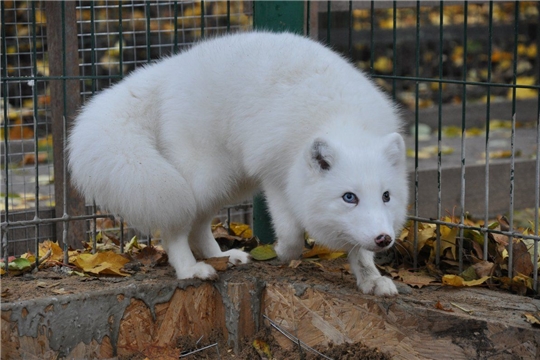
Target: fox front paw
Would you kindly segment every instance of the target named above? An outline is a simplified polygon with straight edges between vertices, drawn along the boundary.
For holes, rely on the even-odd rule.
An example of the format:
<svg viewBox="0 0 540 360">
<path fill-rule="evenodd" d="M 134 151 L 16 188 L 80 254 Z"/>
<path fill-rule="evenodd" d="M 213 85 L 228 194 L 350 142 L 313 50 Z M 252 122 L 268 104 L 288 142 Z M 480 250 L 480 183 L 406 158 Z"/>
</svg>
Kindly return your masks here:
<svg viewBox="0 0 540 360">
<path fill-rule="evenodd" d="M 195 265 L 189 268 L 185 268 L 180 271 L 177 271 L 177 275 L 178 279 L 184 279 L 197 278 L 203 280 L 214 280 L 218 278 L 216 270 L 210 265 L 203 262 L 197 262 Z"/>
<path fill-rule="evenodd" d="M 365 294 L 373 294 L 377 296 L 393 296 L 398 294 L 398 291 L 393 281 L 386 277 L 380 276 L 373 279 L 358 282 L 358 286 L 361 291 Z"/>
<path fill-rule="evenodd" d="M 243 251 L 235 249 L 231 249 L 231 250 L 226 251 L 222 254 L 225 256 L 229 256 L 229 263 L 234 264 L 232 265 L 244 264 L 248 263 L 250 260 L 250 258 L 249 254 Z"/>
</svg>

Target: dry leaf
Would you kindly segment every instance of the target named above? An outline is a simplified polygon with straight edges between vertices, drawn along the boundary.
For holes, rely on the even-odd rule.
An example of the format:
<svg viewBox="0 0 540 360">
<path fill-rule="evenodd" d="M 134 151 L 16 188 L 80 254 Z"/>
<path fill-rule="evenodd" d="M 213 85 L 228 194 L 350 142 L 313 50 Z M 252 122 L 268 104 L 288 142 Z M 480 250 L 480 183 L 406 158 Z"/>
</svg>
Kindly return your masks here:
<svg viewBox="0 0 540 360">
<path fill-rule="evenodd" d="M 290 264 L 289 262 L 289 267 L 294 269 L 298 267 L 301 263 L 303 261 L 299 260 L 295 259 L 296 260 L 291 260 Z"/>
<path fill-rule="evenodd" d="M 3 298 L 8 296 L 11 295 L 9 288 L 6 288 L 2 289 L 1 293 L 1 297 Z"/>
<path fill-rule="evenodd" d="M 128 276 L 129 274 L 125 273 L 121 270 L 125 264 L 129 262 L 129 259 L 122 255 L 109 251 L 92 254 L 80 254 L 73 263 L 85 272 L 97 275 L 113 275 Z"/>
<path fill-rule="evenodd" d="M 441 240 L 440 253 L 441 257 L 445 252 L 449 248 L 452 255 L 452 260 L 457 260 L 456 251 L 456 245 L 457 237 L 459 229 L 456 227 L 450 228 L 444 225 L 440 227 L 441 235 Z"/>
<path fill-rule="evenodd" d="M 476 280 L 466 281 L 461 277 L 457 275 L 444 275 L 442 279 L 443 284 L 458 287 L 472 286 L 476 286 L 482 284 L 490 278 L 489 276 L 485 276 L 481 278 Z"/>
<path fill-rule="evenodd" d="M 495 264 L 484 260 L 480 262 L 472 265 L 472 266 L 475 271 L 478 278 L 483 278 L 481 277 L 489 276 L 492 274 L 493 268 Z"/>
<path fill-rule="evenodd" d="M 253 233 L 249 225 L 232 222 L 231 224 L 230 222 L 230 229 L 234 235 L 239 236 L 243 238 L 248 239 L 253 237 Z"/>
<path fill-rule="evenodd" d="M 146 266 L 153 266 L 166 264 L 168 261 L 168 255 L 164 251 L 160 250 L 153 246 L 147 246 L 133 256 L 136 259 Z"/>
<path fill-rule="evenodd" d="M 64 288 L 59 288 L 61 289 L 56 289 L 52 290 L 53 293 L 59 295 L 61 295 L 68 294 L 68 290 L 67 292 Z"/>
<path fill-rule="evenodd" d="M 57 242 L 53 242 L 49 240 L 47 240 L 42 243 L 39 244 L 39 257 L 41 258 L 46 255 L 49 250 L 52 252 L 50 256 L 47 260 L 47 261 L 56 262 L 62 262 L 63 260 L 63 251 L 60 247 Z"/>
<path fill-rule="evenodd" d="M 534 313 L 525 313 L 522 315 L 525 319 L 528 322 L 534 325 L 539 326 L 540 326 L 540 311 L 538 311 Z"/>
<path fill-rule="evenodd" d="M 223 271 L 227 270 L 228 266 L 229 257 L 227 256 L 223 256 L 225 257 L 217 257 L 206 259 L 205 258 L 204 262 L 212 266 L 217 271 Z"/>
<path fill-rule="evenodd" d="M 441 301 L 437 301 L 436 305 L 435 303 L 435 308 L 441 310 L 448 312 L 453 312 L 453 309 L 449 308 L 444 308 L 444 306 L 439 302 Z"/>
<path fill-rule="evenodd" d="M 266 359 L 268 360 L 273 359 L 269 344 L 263 340 L 259 339 L 255 339 L 252 344 L 252 345 L 257 352 L 261 359 Z"/>
<path fill-rule="evenodd" d="M 421 288 L 424 286 L 428 285 L 433 282 L 437 281 L 436 279 L 430 276 L 421 273 L 417 273 L 411 272 L 405 269 L 399 269 L 398 275 L 402 282 L 412 287 Z"/>
<path fill-rule="evenodd" d="M 338 258 L 344 256 L 346 253 L 342 251 L 336 251 L 320 245 L 315 244 L 312 249 L 305 251 L 302 256 L 304 258 L 310 258 L 317 257 L 321 259 L 328 260 L 330 260 Z"/>
<path fill-rule="evenodd" d="M 521 241 L 516 241 L 513 245 L 513 269 L 514 273 L 519 273 L 524 275 L 529 276 L 533 273 L 534 269 L 528 249 L 526 245 Z"/>
</svg>

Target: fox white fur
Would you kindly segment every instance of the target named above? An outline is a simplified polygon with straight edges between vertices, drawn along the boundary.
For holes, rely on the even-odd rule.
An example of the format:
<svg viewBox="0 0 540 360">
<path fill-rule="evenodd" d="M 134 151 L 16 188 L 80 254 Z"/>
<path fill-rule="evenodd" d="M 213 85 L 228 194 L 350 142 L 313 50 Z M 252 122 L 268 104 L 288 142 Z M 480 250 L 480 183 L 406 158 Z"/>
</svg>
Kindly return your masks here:
<svg viewBox="0 0 540 360">
<path fill-rule="evenodd" d="M 221 206 L 247 199 L 260 189 L 265 193 L 278 240 L 276 250 L 280 259 L 287 261 L 302 256 L 305 230 L 322 245 L 349 251 L 349 260 L 361 291 L 378 295 L 397 294 L 394 282 L 380 275 L 374 264 L 373 252 L 389 249 L 405 219 L 408 198 L 404 142 L 400 132 L 402 124 L 394 105 L 354 66 L 323 45 L 297 35 L 255 32 L 231 35 L 204 41 L 182 53 L 135 71 L 121 82 L 95 96 L 78 115 L 69 137 L 69 167 L 74 183 L 83 194 L 142 229 L 161 229 L 165 247 L 178 278 L 212 279 L 217 276 L 213 267 L 195 259 L 225 256 L 234 264 L 249 262 L 249 255 L 239 250 L 221 251 L 211 233 L 210 222 Z"/>
</svg>

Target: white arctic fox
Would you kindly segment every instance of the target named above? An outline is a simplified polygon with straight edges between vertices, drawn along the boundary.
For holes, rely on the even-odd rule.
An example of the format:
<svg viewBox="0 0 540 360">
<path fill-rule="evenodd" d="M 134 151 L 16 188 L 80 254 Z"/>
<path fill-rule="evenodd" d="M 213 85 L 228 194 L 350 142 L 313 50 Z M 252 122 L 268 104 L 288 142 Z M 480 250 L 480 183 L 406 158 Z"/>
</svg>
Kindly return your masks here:
<svg viewBox="0 0 540 360">
<path fill-rule="evenodd" d="M 202 42 L 182 53 L 136 71 L 121 82 L 95 96 L 84 108 L 76 120 L 69 137 L 69 166 L 74 184 L 89 198 L 142 229 L 160 228 L 172 264 L 179 278 L 211 279 L 217 276 L 214 268 L 195 259 L 228 255 L 231 263 L 247 263 L 250 256 L 239 250 L 221 251 L 211 233 L 210 222 L 221 206 L 248 198 L 259 189 L 265 192 L 278 240 L 276 250 L 280 259 L 287 261 L 302 255 L 305 230 L 320 243 L 329 247 L 348 250 L 351 267 L 361 291 L 378 295 L 397 294 L 394 283 L 380 274 L 374 265 L 373 252 L 388 249 L 406 217 L 407 187 L 404 140 L 399 133 L 402 124 L 392 103 L 355 67 L 323 45 L 297 35 L 254 32 L 226 36 Z"/>
</svg>

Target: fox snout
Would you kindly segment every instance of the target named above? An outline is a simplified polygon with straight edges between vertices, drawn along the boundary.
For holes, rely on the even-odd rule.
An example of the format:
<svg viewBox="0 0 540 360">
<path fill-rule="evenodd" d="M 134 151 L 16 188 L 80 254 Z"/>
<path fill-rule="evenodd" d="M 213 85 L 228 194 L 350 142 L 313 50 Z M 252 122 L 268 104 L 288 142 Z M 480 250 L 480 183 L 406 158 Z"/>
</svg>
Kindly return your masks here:
<svg viewBox="0 0 540 360">
<path fill-rule="evenodd" d="M 374 241 L 375 241 L 376 245 L 382 248 L 389 246 L 393 241 L 392 237 L 390 235 L 386 234 L 383 233 L 376 237 Z"/>
</svg>

